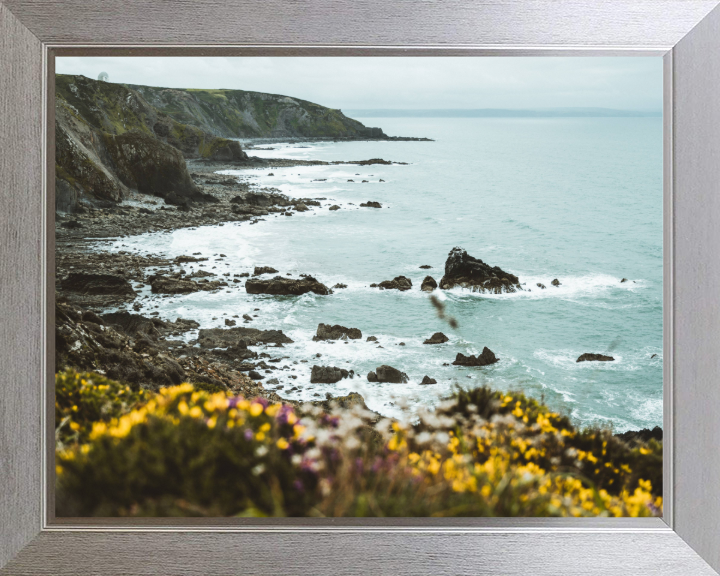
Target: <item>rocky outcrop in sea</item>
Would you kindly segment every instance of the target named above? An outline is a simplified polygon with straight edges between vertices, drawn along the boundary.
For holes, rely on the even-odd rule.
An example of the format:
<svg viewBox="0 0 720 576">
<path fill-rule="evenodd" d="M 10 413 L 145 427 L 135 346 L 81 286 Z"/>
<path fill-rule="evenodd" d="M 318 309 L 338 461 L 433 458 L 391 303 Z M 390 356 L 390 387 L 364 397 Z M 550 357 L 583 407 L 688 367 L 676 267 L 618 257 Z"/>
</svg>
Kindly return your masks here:
<svg viewBox="0 0 720 576">
<path fill-rule="evenodd" d="M 497 266 L 492 267 L 481 260 L 471 256 L 463 248 L 455 247 L 449 253 L 445 266 L 445 273 L 439 284 L 441 289 L 450 289 L 457 286 L 470 289 L 474 292 L 485 292 L 494 293 L 515 292 L 522 289 L 517 276 L 504 271 Z"/>
</svg>

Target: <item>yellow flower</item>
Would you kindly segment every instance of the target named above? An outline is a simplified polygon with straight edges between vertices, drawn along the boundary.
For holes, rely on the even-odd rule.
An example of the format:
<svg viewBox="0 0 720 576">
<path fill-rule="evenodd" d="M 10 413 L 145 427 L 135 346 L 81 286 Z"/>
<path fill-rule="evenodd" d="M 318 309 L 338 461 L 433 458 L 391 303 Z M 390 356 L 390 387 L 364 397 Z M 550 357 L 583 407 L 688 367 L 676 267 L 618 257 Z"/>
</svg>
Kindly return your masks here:
<svg viewBox="0 0 720 576">
<path fill-rule="evenodd" d="M 252 403 L 250 406 L 250 412 L 251 416 L 256 417 L 260 415 L 263 411 L 264 409 L 262 404 L 258 403 Z"/>
<path fill-rule="evenodd" d="M 279 438 L 276 444 L 279 449 L 283 450 L 288 449 L 289 445 L 288 441 L 284 438 Z"/>
</svg>

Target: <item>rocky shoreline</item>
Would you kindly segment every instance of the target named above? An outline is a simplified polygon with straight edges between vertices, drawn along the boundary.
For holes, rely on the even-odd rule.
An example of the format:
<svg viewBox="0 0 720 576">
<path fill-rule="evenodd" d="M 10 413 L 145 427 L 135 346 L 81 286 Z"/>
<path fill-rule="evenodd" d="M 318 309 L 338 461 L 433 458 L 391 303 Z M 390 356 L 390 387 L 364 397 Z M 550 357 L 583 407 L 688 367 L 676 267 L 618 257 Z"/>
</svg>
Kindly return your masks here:
<svg viewBox="0 0 720 576">
<path fill-rule="evenodd" d="M 172 259 L 123 251 L 99 251 L 96 243 L 131 235 L 234 223 L 252 224 L 264 219 L 313 210 L 338 209 L 324 198 L 289 198 L 273 188 L 254 185 L 247 176 L 231 177 L 216 173 L 222 170 L 330 164 L 326 162 L 250 158 L 242 162 L 188 160 L 188 172 L 203 198 L 199 201 L 184 201 L 176 205 L 148 195 L 133 194 L 120 204 L 94 206 L 84 205 L 73 214 L 58 214 L 56 225 L 56 371 L 68 367 L 96 372 L 152 390 L 186 380 L 206 390 L 222 390 L 297 405 L 301 403 L 280 396 L 276 373 L 297 381 L 298 362 L 282 355 L 282 347 L 292 341 L 280 330 L 260 330 L 245 326 L 254 322 L 250 313 L 225 317 L 225 328 L 202 329 L 194 320 L 160 318 L 156 311 L 143 316 L 137 313 L 143 307 L 138 303 L 151 296 L 162 297 L 201 291 L 242 290 L 252 293 L 299 295 L 309 291 L 328 296 L 344 285 L 330 287 L 307 275 L 288 279 L 269 267 L 257 268 L 251 273 L 229 275 L 218 270 L 227 258 L 222 254 L 211 256 L 189 254 Z M 474 291 L 499 293 L 524 290 L 516 276 L 478 260 L 459 247 L 450 252 L 440 284 L 430 275 L 417 287 L 404 275 L 372 285 L 381 290 L 422 290 L 426 292 L 458 286 Z M 365 377 L 347 368 L 319 365 L 316 357 L 300 361 L 312 367 L 310 384 L 326 384 L 356 378 L 389 385 L 407 383 L 409 376 L 391 366 L 380 366 Z M 363 338 L 359 329 L 320 324 L 315 340 L 342 340 Z M 346 406 L 358 404 L 366 408 L 363 396 L 353 391 L 347 395 L 315 394 L 314 404 L 328 409 L 330 401 Z M 480 368 L 500 361 L 487 346 L 478 357 L 458 354 L 452 365 Z M 331 163 L 356 165 L 391 164 L 383 159 Z M 423 343 L 442 344 L 449 340 L 439 332 Z M 420 384 L 431 385 L 438 382 L 426 374 Z M 284 389 L 289 393 L 298 389 L 294 386 Z M 366 340 L 378 343 L 372 335 Z"/>
</svg>

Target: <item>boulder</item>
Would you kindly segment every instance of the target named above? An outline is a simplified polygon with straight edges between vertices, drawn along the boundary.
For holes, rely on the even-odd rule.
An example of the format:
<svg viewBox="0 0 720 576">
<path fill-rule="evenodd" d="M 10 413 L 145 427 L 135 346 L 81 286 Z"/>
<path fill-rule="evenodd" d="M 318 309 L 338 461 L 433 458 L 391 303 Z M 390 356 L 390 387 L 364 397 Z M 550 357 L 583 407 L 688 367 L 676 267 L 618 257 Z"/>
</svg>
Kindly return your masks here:
<svg viewBox="0 0 720 576">
<path fill-rule="evenodd" d="M 429 265 L 422 265 L 418 268 L 423 269 L 430 269 L 433 267 Z"/>
<path fill-rule="evenodd" d="M 312 368 L 310 382 L 313 383 L 335 383 L 344 378 L 347 378 L 350 374 L 348 370 L 330 366 L 322 366 L 314 365 Z"/>
<path fill-rule="evenodd" d="M 275 274 L 279 271 L 271 267 L 267 266 L 257 267 L 257 265 L 254 269 L 253 276 L 256 276 L 266 274 Z"/>
<path fill-rule="evenodd" d="M 622 278 L 621 281 L 621 283 L 623 283 L 627 282 L 627 278 Z"/>
<path fill-rule="evenodd" d="M 542 289 L 546 289 L 546 286 L 545 285 L 541 283 L 538 283 L 536 284 L 538 288 Z"/>
<path fill-rule="evenodd" d="M 456 359 L 452 364 L 462 366 L 484 366 L 496 363 L 500 360 L 495 355 L 489 348 L 485 347 L 484 348 L 481 354 L 477 356 L 466 356 L 460 353 L 457 354 Z"/>
<path fill-rule="evenodd" d="M 280 330 L 262 330 L 253 328 L 239 327 L 225 329 L 221 328 L 203 329 L 199 330 L 197 342 L 203 348 L 223 348 L 240 345 L 244 346 L 262 344 L 278 344 L 293 343 L 293 341 Z"/>
<path fill-rule="evenodd" d="M 345 289 L 347 288 L 347 284 L 341 283 L 337 283 L 331 288 L 336 289 Z"/>
<path fill-rule="evenodd" d="M 446 342 L 450 339 L 441 332 L 436 332 L 429 338 L 424 341 L 423 344 L 441 344 Z"/>
<path fill-rule="evenodd" d="M 467 254 L 466 250 L 456 246 L 449 253 L 445 266 L 445 273 L 441 280 L 439 285 L 441 289 L 448 289 L 458 286 L 470 289 L 474 292 L 485 292 L 494 293 L 515 292 L 522 289 L 517 276 L 504 271 L 496 266 L 492 267 L 482 261 Z"/>
<path fill-rule="evenodd" d="M 601 362 L 610 361 L 614 361 L 614 357 L 600 354 L 592 353 L 585 353 L 578 357 L 577 362 L 592 361 L 603 361 Z"/>
<path fill-rule="evenodd" d="M 108 274 L 100 274 L 76 272 L 70 274 L 62 280 L 60 286 L 62 290 L 89 295 L 137 296 L 131 285 L 126 279 L 120 276 Z"/>
<path fill-rule="evenodd" d="M 430 292 L 434 291 L 437 287 L 437 283 L 434 278 L 430 276 L 426 276 L 423 281 L 421 285 L 421 290 L 426 292 Z"/>
<path fill-rule="evenodd" d="M 159 275 L 150 276 L 151 290 L 153 293 L 168 294 L 185 294 L 199 291 L 200 289 L 199 285 L 194 281 L 181 279 L 171 278 Z"/>
<path fill-rule="evenodd" d="M 376 336 L 368 336 L 366 340 L 368 342 L 377 342 L 378 340 Z"/>
<path fill-rule="evenodd" d="M 330 212 L 331 211 L 336 211 L 341 209 L 339 205 L 333 205 L 329 207 Z"/>
<path fill-rule="evenodd" d="M 349 339 L 362 339 L 362 334 L 360 330 L 356 328 L 349 328 L 339 325 L 331 325 L 320 323 L 317 328 L 316 334 L 313 338 L 313 341 L 315 341 Z"/>
<path fill-rule="evenodd" d="M 552 285 L 557 287 L 561 285 L 560 281 L 556 278 L 551 281 L 551 283 Z"/>
<path fill-rule="evenodd" d="M 347 410 L 357 406 L 367 411 L 367 408 L 364 399 L 358 392 L 351 392 L 344 396 L 333 396 L 329 393 L 326 393 L 326 401 L 313 402 L 313 404 L 319 406 L 328 413 L 334 405 L 344 410 Z"/>
<path fill-rule="evenodd" d="M 301 295 L 310 292 L 320 295 L 328 295 L 334 293 L 329 288 L 315 279 L 314 277 L 308 276 L 298 280 L 277 276 L 268 280 L 264 280 L 253 278 L 247 280 L 245 286 L 247 293 L 252 294 L 293 295 Z"/>
<path fill-rule="evenodd" d="M 306 204 L 302 203 L 298 203 L 295 207 L 295 210 L 299 212 L 304 212 L 309 210 L 309 209 Z"/>
<path fill-rule="evenodd" d="M 236 325 L 236 320 L 226 319 L 224 321 L 225 325 L 231 327 Z"/>
<path fill-rule="evenodd" d="M 407 375 L 397 369 L 387 365 L 382 365 L 376 369 L 375 373 L 378 382 L 385 383 L 407 383 L 409 379 Z M 368 379 L 370 382 L 370 375 L 372 372 L 368 375 Z"/>
<path fill-rule="evenodd" d="M 380 282 L 378 286 L 381 289 L 389 290 L 392 289 L 396 289 L 402 291 L 410 290 L 412 286 L 412 283 L 410 279 L 404 276 L 399 276 L 391 280 Z"/>
<path fill-rule="evenodd" d="M 382 207 L 381 203 L 374 201 L 367 201 L 369 202 L 361 203 L 359 207 L 379 208 L 383 208 Z"/>
<path fill-rule="evenodd" d="M 426 375 L 420 383 L 422 385 L 427 385 L 436 384 L 437 382 L 438 381 Z"/>
<path fill-rule="evenodd" d="M 141 335 L 154 339 L 158 338 L 160 334 L 157 328 L 165 325 L 160 319 L 153 320 L 138 314 L 134 314 L 124 311 L 102 314 L 102 320 L 104 324 L 111 326 L 117 330 L 126 334 L 126 335 L 134 338 Z"/>
</svg>

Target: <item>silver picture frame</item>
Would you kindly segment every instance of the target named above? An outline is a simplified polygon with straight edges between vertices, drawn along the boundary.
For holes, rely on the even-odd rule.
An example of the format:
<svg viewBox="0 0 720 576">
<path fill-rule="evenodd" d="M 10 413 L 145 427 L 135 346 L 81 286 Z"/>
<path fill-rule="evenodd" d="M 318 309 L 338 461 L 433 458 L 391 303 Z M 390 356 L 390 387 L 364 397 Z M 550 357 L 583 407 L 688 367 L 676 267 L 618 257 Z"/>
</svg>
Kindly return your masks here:
<svg viewBox="0 0 720 576">
<path fill-rule="evenodd" d="M 720 11 L 718 0 L 454 0 L 450 2 L 406 0 L 193 0 L 59 0 L 0 0 L 0 481 L 0 575 L 364 574 L 645 575 L 711 575 L 720 572 L 720 261 Z M 60 519 L 53 517 L 53 317 L 54 57 L 74 55 L 218 55 L 511 56 L 632 55 L 664 58 L 664 517 L 648 519 L 267 519 L 180 520 Z"/>
</svg>

